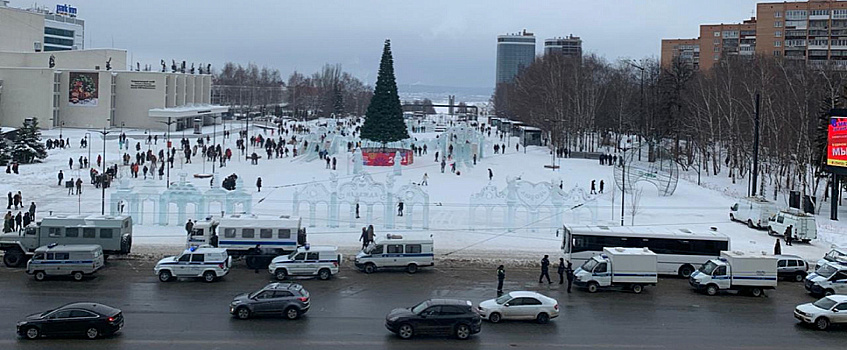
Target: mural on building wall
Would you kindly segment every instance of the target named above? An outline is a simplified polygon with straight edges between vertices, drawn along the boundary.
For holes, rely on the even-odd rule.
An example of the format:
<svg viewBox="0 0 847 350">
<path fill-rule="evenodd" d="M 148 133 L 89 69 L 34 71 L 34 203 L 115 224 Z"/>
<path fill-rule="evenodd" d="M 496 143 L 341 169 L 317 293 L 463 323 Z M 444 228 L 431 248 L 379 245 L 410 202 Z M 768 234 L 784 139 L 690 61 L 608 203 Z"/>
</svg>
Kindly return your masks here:
<svg viewBox="0 0 847 350">
<path fill-rule="evenodd" d="M 99 75 L 95 72 L 69 72 L 69 106 L 77 106 L 96 107 L 98 104 L 99 82 Z"/>
</svg>

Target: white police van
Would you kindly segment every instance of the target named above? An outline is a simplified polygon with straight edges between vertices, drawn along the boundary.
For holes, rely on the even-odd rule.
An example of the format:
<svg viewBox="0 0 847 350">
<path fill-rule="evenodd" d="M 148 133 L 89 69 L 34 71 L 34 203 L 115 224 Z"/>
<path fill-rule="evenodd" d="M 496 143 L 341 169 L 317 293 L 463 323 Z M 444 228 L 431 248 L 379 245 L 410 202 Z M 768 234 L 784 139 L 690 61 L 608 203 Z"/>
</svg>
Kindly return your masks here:
<svg viewBox="0 0 847 350">
<path fill-rule="evenodd" d="M 283 280 L 288 276 L 316 276 L 322 280 L 327 280 L 339 272 L 339 265 L 342 260 L 342 255 L 338 253 L 337 247 L 333 246 L 311 246 L 307 244 L 289 255 L 278 256 L 272 260 L 268 267 L 268 271 L 279 280 Z"/>
<path fill-rule="evenodd" d="M 433 242 L 431 235 L 428 237 L 405 237 L 401 235 L 392 234 L 388 234 L 377 238 L 365 248 L 356 255 L 355 260 L 355 266 L 367 273 L 373 273 L 376 269 L 389 268 L 405 268 L 408 273 L 415 273 L 421 267 L 434 265 Z"/>
<path fill-rule="evenodd" d="M 805 289 L 811 294 L 815 296 L 829 296 L 835 294 L 847 294 L 847 259 L 841 258 L 833 262 L 827 262 L 817 268 L 815 272 L 806 276 L 804 284 Z"/>
<path fill-rule="evenodd" d="M 181 255 L 167 257 L 160 260 L 155 266 L 154 272 L 158 277 L 161 282 L 168 282 L 175 278 L 188 277 L 196 278 L 201 276 L 205 282 L 213 282 L 219 278 L 225 276 L 229 271 L 231 264 L 231 259 L 224 248 L 216 248 L 205 246 L 187 248 Z"/>
<path fill-rule="evenodd" d="M 48 276 L 71 275 L 75 281 L 81 281 L 85 275 L 92 274 L 104 266 L 104 254 L 101 245 L 65 245 L 51 244 L 49 245 L 40 247 L 35 250 L 33 256 L 27 263 L 27 273 L 34 276 L 35 280 L 42 281 Z"/>
</svg>

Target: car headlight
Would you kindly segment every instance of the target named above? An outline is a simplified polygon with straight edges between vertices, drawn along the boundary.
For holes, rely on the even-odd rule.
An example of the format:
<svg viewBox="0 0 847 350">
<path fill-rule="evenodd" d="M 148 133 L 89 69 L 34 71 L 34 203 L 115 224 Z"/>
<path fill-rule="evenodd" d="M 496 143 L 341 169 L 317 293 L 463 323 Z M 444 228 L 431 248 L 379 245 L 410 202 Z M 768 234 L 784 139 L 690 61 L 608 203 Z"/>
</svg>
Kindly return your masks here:
<svg viewBox="0 0 847 350">
<path fill-rule="evenodd" d="M 18 327 L 26 325 L 27 323 L 26 321 L 22 321 L 20 322 L 19 322 L 16 324 Z"/>
</svg>

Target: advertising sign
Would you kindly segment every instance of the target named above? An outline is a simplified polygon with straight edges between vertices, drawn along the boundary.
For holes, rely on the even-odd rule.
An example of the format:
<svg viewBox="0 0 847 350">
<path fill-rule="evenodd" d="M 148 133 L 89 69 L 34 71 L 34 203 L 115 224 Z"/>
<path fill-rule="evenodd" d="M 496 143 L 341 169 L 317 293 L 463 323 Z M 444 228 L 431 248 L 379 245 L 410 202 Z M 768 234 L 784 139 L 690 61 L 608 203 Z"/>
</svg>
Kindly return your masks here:
<svg viewBox="0 0 847 350">
<path fill-rule="evenodd" d="M 847 167 L 847 118 L 838 118 L 834 117 L 830 119 L 830 123 L 828 127 L 827 142 L 827 165 L 832 166 Z"/>
<path fill-rule="evenodd" d="M 98 104 L 99 82 L 99 74 L 95 72 L 69 72 L 69 106 L 75 106 L 96 107 Z"/>
</svg>

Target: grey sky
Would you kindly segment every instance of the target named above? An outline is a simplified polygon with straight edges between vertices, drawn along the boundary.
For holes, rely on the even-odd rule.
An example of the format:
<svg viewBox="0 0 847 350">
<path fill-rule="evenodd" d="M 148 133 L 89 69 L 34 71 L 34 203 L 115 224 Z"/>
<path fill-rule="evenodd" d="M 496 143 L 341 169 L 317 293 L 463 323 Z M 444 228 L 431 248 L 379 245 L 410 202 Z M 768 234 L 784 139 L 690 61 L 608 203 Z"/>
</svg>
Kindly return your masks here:
<svg viewBox="0 0 847 350">
<path fill-rule="evenodd" d="M 536 34 L 538 51 L 542 50 L 544 38 L 573 34 L 584 39 L 584 51 L 599 54 L 607 58 L 659 56 L 660 38 L 697 37 L 700 23 L 738 22 L 750 17 L 756 0 L 673 0 L 573 1 L 475 0 L 458 1 L 424 0 L 413 1 L 341 0 L 284 1 L 152 0 L 135 1 L 117 0 L 78 0 L 70 3 L 78 8 L 78 16 L 86 20 L 86 47 L 114 47 L 128 49 L 133 60 L 156 67 L 161 58 L 211 63 L 218 68 L 224 61 L 251 62 L 278 68 L 285 77 L 294 70 L 312 73 L 325 63 L 339 63 L 347 70 L 370 84 L 374 82 L 383 39 L 391 38 L 398 83 L 452 86 L 493 87 L 497 35 L 526 29 Z M 13 0 L 11 6 L 26 7 L 31 3 Z"/>
</svg>

